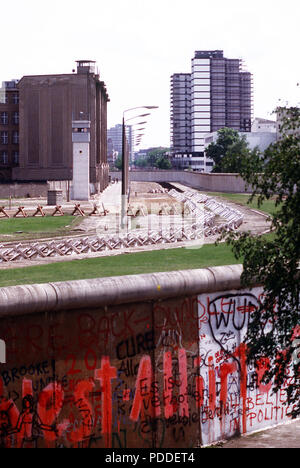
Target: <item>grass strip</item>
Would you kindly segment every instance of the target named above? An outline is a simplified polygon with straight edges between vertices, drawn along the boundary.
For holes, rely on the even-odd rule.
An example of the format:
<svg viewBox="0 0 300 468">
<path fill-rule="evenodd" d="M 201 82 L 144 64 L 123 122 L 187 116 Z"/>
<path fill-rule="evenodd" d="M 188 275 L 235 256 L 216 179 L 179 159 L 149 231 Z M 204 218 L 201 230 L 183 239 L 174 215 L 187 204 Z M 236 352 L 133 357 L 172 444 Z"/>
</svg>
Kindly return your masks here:
<svg viewBox="0 0 300 468">
<path fill-rule="evenodd" d="M 234 256 L 229 245 L 223 243 L 216 246 L 213 244 L 208 244 L 199 249 L 179 248 L 119 255 L 80 260 L 61 262 L 38 266 L 0 270 L 0 287 L 24 284 L 36 284 L 103 277 L 117 276 L 158 272 L 175 271 L 187 269 L 194 269 L 240 263 Z"/>
</svg>

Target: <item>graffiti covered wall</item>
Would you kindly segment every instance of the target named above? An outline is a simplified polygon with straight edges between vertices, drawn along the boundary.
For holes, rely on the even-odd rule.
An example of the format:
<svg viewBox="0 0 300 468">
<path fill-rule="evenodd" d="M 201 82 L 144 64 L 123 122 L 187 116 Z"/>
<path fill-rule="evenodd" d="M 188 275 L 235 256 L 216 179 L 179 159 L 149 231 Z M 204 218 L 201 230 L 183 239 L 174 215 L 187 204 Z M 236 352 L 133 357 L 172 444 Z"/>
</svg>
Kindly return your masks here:
<svg viewBox="0 0 300 468">
<path fill-rule="evenodd" d="M 199 296 L 198 300 L 199 308 L 199 321 L 202 316 L 202 327 L 200 331 L 200 382 L 206 393 L 206 399 L 207 419 L 202 418 L 202 442 L 208 444 L 216 440 L 225 439 L 235 435 L 248 433 L 281 423 L 289 419 L 290 408 L 285 404 L 287 400 L 285 387 L 275 394 L 272 390 L 272 383 L 265 384 L 263 377 L 270 363 L 268 358 L 262 359 L 251 366 L 247 364 L 245 338 L 252 312 L 258 309 L 263 296 L 263 288 L 254 288 L 250 291 L 228 291 Z M 266 332 L 270 324 L 265 324 Z"/>
<path fill-rule="evenodd" d="M 176 297 L 176 291 L 159 295 L 161 288 L 156 286 L 153 300 L 144 300 L 142 291 L 139 301 L 131 302 L 127 292 L 126 300 L 109 306 L 109 297 L 102 306 L 100 293 L 98 306 L 86 308 L 78 302 L 78 308 L 69 308 L 66 302 L 60 307 L 38 313 L 22 315 L 7 314 L 0 319 L 0 336 L 6 343 L 6 363 L 0 366 L 0 446 L 5 447 L 48 447 L 181 448 L 196 447 L 235 435 L 256 430 L 285 421 L 289 409 L 284 405 L 286 398 L 285 389 L 273 396 L 271 387 L 260 380 L 267 362 L 260 362 L 254 369 L 246 365 L 246 350 L 243 342 L 252 310 L 257 308 L 263 288 L 255 288 L 250 291 L 228 290 L 204 293 L 207 281 L 199 289 L 199 294 L 186 294 Z M 192 291 L 198 288 L 193 281 Z M 156 275 L 156 282 L 163 279 Z M 35 300 L 35 312 L 39 308 Z"/>
</svg>

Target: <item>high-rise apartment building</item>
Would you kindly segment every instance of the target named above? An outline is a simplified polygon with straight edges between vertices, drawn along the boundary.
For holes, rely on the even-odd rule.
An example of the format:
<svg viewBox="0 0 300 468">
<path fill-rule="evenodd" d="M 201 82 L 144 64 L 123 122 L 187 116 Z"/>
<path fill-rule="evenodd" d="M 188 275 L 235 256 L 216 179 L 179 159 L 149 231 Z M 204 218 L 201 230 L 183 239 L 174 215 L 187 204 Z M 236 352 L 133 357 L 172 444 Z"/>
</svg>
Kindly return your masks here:
<svg viewBox="0 0 300 468">
<path fill-rule="evenodd" d="M 252 74 L 243 70 L 241 59 L 229 59 L 224 57 L 222 49 L 213 51 L 196 51 L 192 61 L 192 70 L 190 74 L 174 74 L 171 78 L 171 146 L 175 161 L 179 167 L 189 167 L 202 170 L 211 170 L 213 162 L 205 160 L 205 135 L 224 127 L 229 127 L 242 132 L 250 132 L 252 116 Z"/>
<path fill-rule="evenodd" d="M 108 159 L 111 163 L 113 159 L 113 154 L 119 153 L 118 156 L 122 156 L 122 140 L 123 128 L 122 124 L 118 124 L 112 127 L 107 130 L 107 137 Z M 125 127 L 126 137 L 126 141 L 128 146 L 129 156 L 129 160 L 133 160 L 133 153 L 134 145 L 133 141 L 134 133 L 131 125 L 126 125 Z"/>
<path fill-rule="evenodd" d="M 174 152 L 189 152 L 191 149 L 191 74 L 187 73 L 173 74 L 171 80 L 171 146 Z"/>
</svg>

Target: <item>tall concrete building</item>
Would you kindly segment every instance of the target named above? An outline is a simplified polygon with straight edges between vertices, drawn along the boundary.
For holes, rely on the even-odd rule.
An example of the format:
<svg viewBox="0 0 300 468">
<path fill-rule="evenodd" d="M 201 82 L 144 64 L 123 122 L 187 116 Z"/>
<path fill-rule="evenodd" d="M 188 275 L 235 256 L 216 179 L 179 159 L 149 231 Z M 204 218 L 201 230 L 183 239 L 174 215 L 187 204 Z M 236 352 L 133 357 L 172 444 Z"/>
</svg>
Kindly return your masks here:
<svg viewBox="0 0 300 468">
<path fill-rule="evenodd" d="M 251 132 L 252 108 L 252 77 L 251 73 L 244 71 L 242 60 L 225 58 L 222 49 L 213 51 L 196 51 L 192 61 L 192 69 L 190 74 L 176 74 L 171 77 L 171 140 L 173 159 L 179 166 L 208 171 L 212 169 L 212 162 L 205 159 L 205 135 L 224 127 L 229 127 L 244 132 Z M 190 145 L 183 145 L 183 141 L 190 142 Z M 174 99 L 174 96 L 180 96 L 180 99 Z M 185 82 L 184 86 L 178 83 Z"/>
<path fill-rule="evenodd" d="M 171 76 L 171 146 L 174 152 L 191 152 L 191 74 L 187 73 L 179 73 Z"/>
<path fill-rule="evenodd" d="M 122 139 L 123 129 L 122 124 L 118 124 L 112 127 L 107 130 L 108 150 L 108 158 L 111 162 L 113 159 L 113 155 L 117 153 L 118 156 L 122 156 Z M 134 140 L 134 133 L 131 125 L 126 125 L 125 127 L 127 146 L 128 144 L 129 157 L 129 161 L 133 160 Z"/>
<path fill-rule="evenodd" d="M 107 144 L 107 103 L 109 99 L 105 85 L 101 80 L 94 61 L 77 61 L 77 70 L 71 74 L 24 76 L 18 84 L 19 94 L 19 132 L 20 136 L 19 155 L 19 167 L 13 169 L 13 179 L 17 181 L 73 181 L 73 156 L 72 133 L 72 121 L 86 120 L 90 121 L 90 181 L 94 186 L 95 191 L 102 191 L 108 183 Z"/>
</svg>

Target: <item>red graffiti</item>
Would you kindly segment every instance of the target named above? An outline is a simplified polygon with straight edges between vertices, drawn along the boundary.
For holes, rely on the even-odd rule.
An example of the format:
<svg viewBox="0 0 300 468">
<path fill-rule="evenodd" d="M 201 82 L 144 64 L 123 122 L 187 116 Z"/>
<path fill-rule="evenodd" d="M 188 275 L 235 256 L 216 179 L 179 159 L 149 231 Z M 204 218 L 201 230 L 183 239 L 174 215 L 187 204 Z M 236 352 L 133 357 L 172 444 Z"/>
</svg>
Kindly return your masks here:
<svg viewBox="0 0 300 468">
<path fill-rule="evenodd" d="M 203 377 L 200 375 L 196 375 L 195 377 L 196 391 L 196 399 L 197 407 L 200 408 L 203 406 L 204 400 L 204 395 L 205 383 Z M 200 367 L 202 361 L 201 357 L 196 357 L 194 361 L 194 367 Z"/>
<path fill-rule="evenodd" d="M 225 418 L 227 401 L 228 387 L 228 375 L 234 373 L 237 369 L 237 365 L 235 362 L 231 363 L 225 362 L 220 367 L 220 378 L 221 382 L 220 399 L 221 419 L 220 417 L 221 433 L 223 436 L 225 425 Z"/>
<path fill-rule="evenodd" d="M 172 353 L 168 351 L 164 353 L 163 363 L 164 375 L 164 390 L 163 394 L 164 406 L 164 414 L 167 419 L 173 416 L 174 410 L 172 403 L 172 378 L 173 374 L 172 369 Z"/>
<path fill-rule="evenodd" d="M 235 351 L 233 355 L 239 358 L 240 366 L 240 391 L 241 397 L 243 401 L 242 420 L 242 433 L 246 433 L 247 429 L 246 410 L 247 388 L 247 348 L 246 344 L 242 343 Z"/>
<path fill-rule="evenodd" d="M 272 382 L 270 382 L 266 384 L 263 383 L 263 380 L 267 371 L 270 369 L 270 359 L 268 358 L 261 358 L 256 362 L 256 366 L 257 378 L 258 389 L 260 393 L 267 393 L 271 390 L 272 386 Z"/>
<path fill-rule="evenodd" d="M 130 419 L 134 421 L 138 420 L 141 413 L 144 417 L 146 409 L 150 409 L 152 417 L 158 417 L 160 414 L 159 399 L 158 401 L 158 405 L 156 405 L 156 398 L 157 390 L 153 384 L 153 374 L 151 360 L 150 356 L 143 356 L 141 359 L 136 382 L 134 399 L 130 415 Z"/>
<path fill-rule="evenodd" d="M 78 429 L 71 432 L 69 436 L 70 441 L 79 443 L 82 442 L 82 447 L 87 447 L 89 442 L 89 438 L 91 434 L 93 426 L 93 411 L 92 406 L 88 399 L 88 395 L 93 389 L 95 385 L 92 381 L 80 381 L 76 386 L 74 393 L 74 402 L 80 413 L 82 418 L 80 425 Z"/>
<path fill-rule="evenodd" d="M 55 441 L 58 435 L 57 430 L 55 426 L 56 419 L 61 411 L 63 405 L 64 395 L 61 385 L 55 383 L 51 383 L 39 394 L 38 407 L 37 406 L 39 418 L 43 423 L 41 423 L 42 429 L 44 429 L 44 437 L 46 441 L 51 442 Z"/>
<path fill-rule="evenodd" d="M 213 363 L 213 359 L 211 356 L 208 360 L 209 370 L 209 408 L 214 414 L 216 403 L 216 375 Z"/>
<path fill-rule="evenodd" d="M 179 415 L 183 417 L 189 415 L 188 395 L 187 382 L 187 363 L 186 350 L 184 349 L 180 349 L 179 352 L 179 372 L 181 380 L 180 381 L 180 394 L 181 398 L 179 402 L 180 403 L 179 410 Z"/>
<path fill-rule="evenodd" d="M 101 364 L 101 369 L 95 370 L 95 380 L 100 380 L 101 384 L 102 398 L 102 432 L 106 437 L 106 447 L 110 447 L 111 445 L 112 419 L 112 391 L 111 380 L 117 378 L 117 370 L 115 367 L 111 367 L 110 362 L 110 358 L 107 356 L 102 357 Z"/>
</svg>

